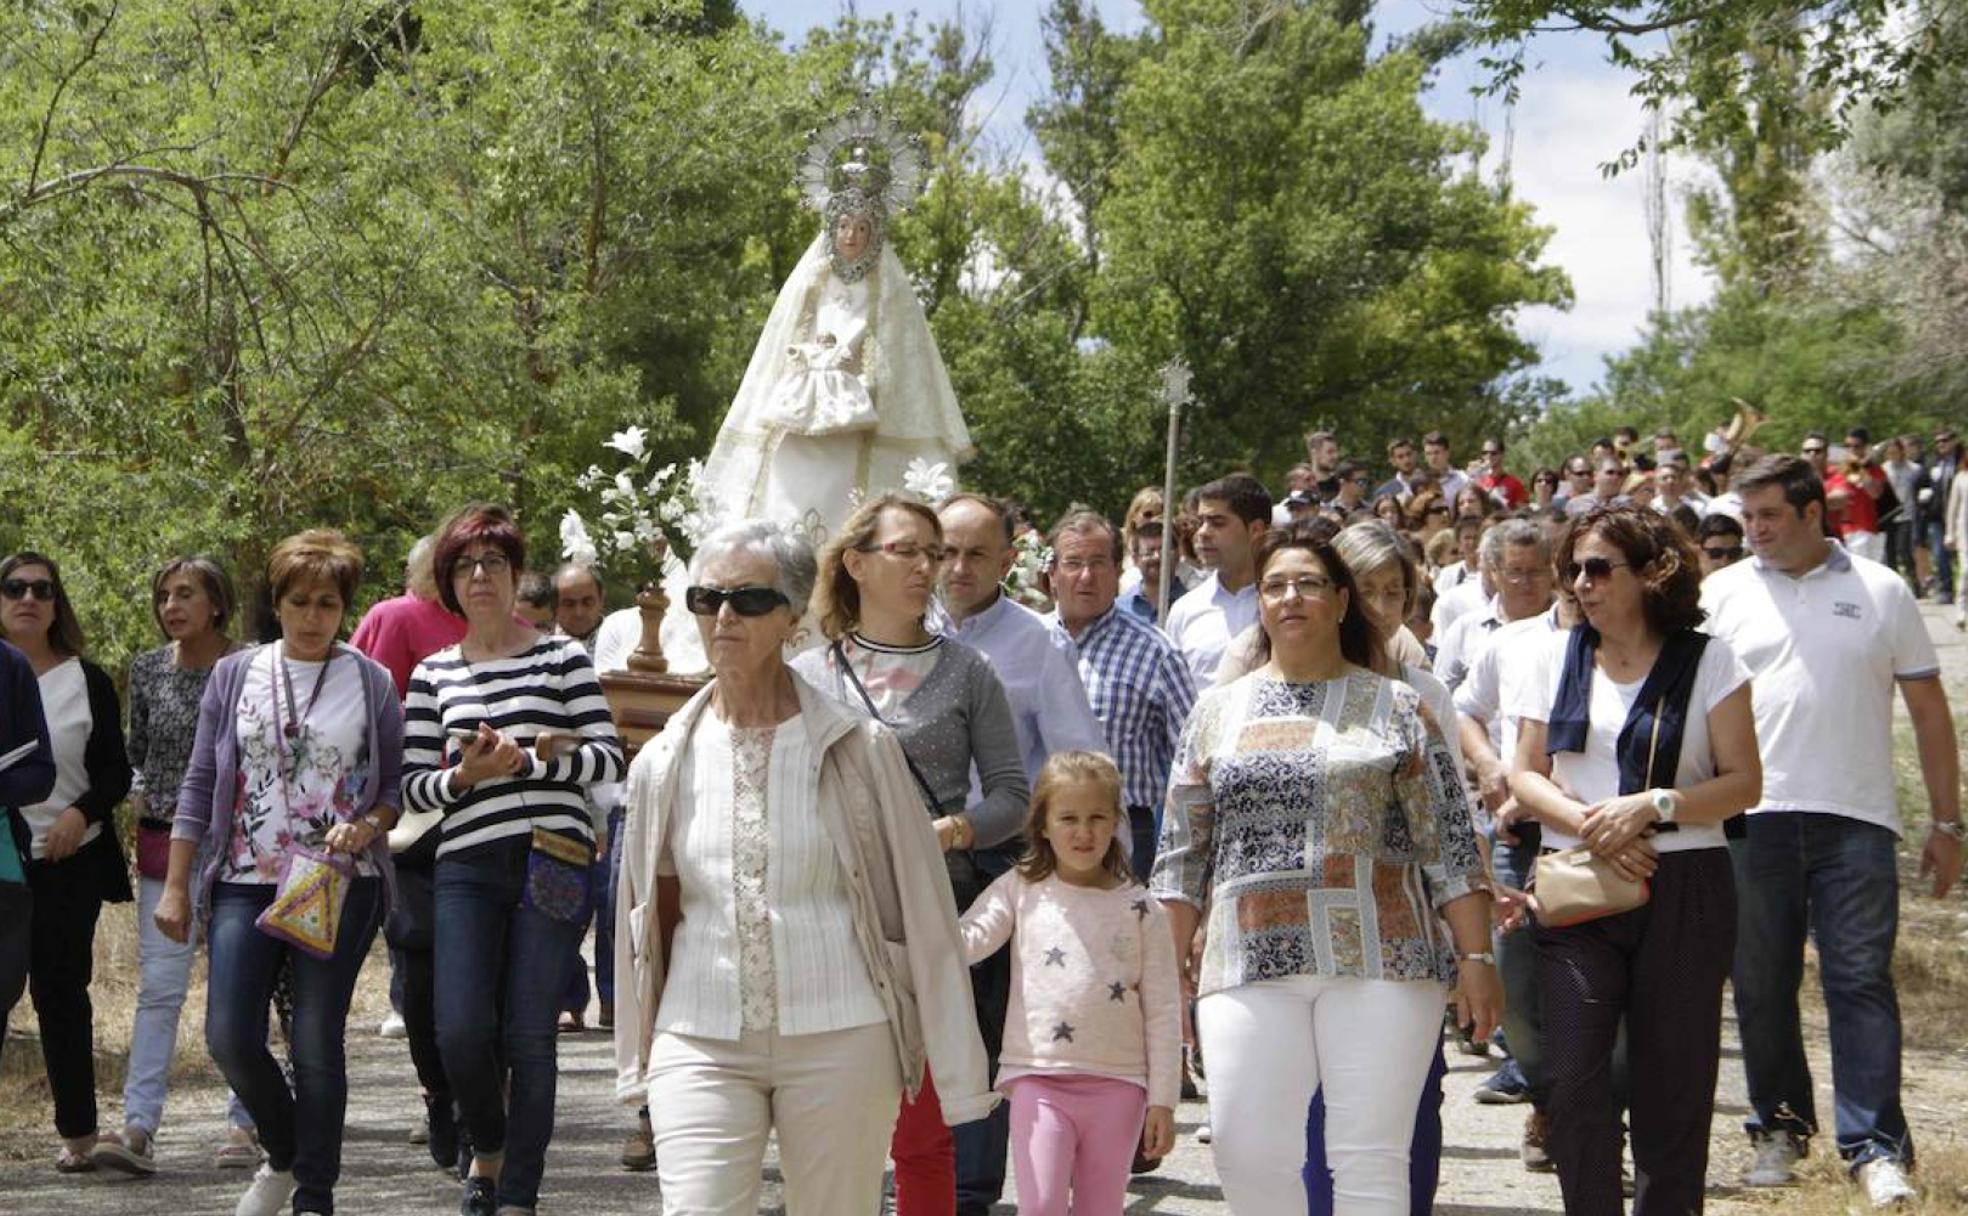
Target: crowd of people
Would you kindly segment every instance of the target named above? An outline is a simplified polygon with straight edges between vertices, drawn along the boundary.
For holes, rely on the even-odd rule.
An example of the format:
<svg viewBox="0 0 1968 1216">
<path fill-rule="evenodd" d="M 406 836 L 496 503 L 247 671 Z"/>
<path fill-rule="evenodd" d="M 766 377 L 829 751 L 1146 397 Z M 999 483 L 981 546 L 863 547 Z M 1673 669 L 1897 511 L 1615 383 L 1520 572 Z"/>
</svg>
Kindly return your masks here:
<svg viewBox="0 0 1968 1216">
<path fill-rule="evenodd" d="M 655 1169 L 666 1212 L 754 1213 L 772 1140 L 791 1213 L 877 1212 L 890 1162 L 900 1216 L 986 1213 L 1007 1189 L 1031 1216 L 1120 1212 L 1128 1182 L 1171 1150 L 1179 1098 L 1207 1087 L 1206 1141 L 1233 1213 L 1427 1213 L 1441 1175 L 1444 1045 L 1497 1060 L 1477 1100 L 1525 1107 L 1523 1166 L 1557 1174 L 1568 1213 L 1701 1211 L 1729 982 L 1751 1103 L 1749 1187 L 1787 1185 L 1820 1132 L 1798 1005 L 1807 936 L 1817 944 L 1834 1071 L 1833 1145 L 1872 1206 L 1914 1197 L 1893 973 L 1900 839 L 1911 830 L 1938 898 L 1963 869 L 1958 742 L 1918 598 L 1961 605 L 1968 480 L 1952 431 L 1874 444 L 1856 427 L 1836 447 L 1815 431 L 1790 455 L 1625 431 L 1523 481 L 1494 438 L 1462 469 L 1442 433 L 1391 442 L 1377 471 L 1316 431 L 1280 495 L 1235 472 L 1168 502 L 1147 488 L 1118 517 L 1075 504 L 1044 535 L 1040 586 L 1008 594 L 1025 512 L 986 494 L 870 497 L 822 547 L 776 522 L 729 520 L 696 549 L 686 597 L 711 668 L 701 688 L 629 764 L 597 672 L 620 668 L 640 629 L 635 609 L 608 614 L 602 570 L 532 570 L 521 525 L 500 506 L 462 507 L 411 550 L 402 594 L 353 617 L 365 559 L 350 537 L 314 528 L 274 544 L 263 578 L 276 628 L 250 642 L 229 572 L 205 556 L 164 563 L 149 588 L 163 644 L 136 657 L 122 685 L 92 661 L 56 556 L 23 550 L 0 565 L 0 1009 L 32 993 L 64 1172 L 156 1173 L 177 1026 L 199 952 L 210 968 L 204 1042 L 231 1091 L 213 1165 L 252 1168 L 238 1216 L 333 1212 L 345 1130 L 349 1009 L 376 937 L 387 942 L 393 1011 L 424 1105 L 411 1137 L 457 1178 L 465 1216 L 524 1216 L 539 1208 L 559 1098 L 558 1036 L 595 1022 L 614 1037 L 629 1169 Z M 103 905 L 136 901 L 140 980 L 120 1127 L 98 1115 L 90 964 Z M 1903 823 L 1891 774 L 1894 693 L 1910 714 L 1930 822 Z"/>
</svg>

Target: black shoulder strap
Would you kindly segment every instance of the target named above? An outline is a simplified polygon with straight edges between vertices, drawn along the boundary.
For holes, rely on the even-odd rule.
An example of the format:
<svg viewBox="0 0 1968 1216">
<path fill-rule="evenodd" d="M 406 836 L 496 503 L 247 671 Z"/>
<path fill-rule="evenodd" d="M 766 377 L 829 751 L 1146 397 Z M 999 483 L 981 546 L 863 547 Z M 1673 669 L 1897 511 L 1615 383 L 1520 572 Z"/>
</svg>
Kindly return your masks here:
<svg viewBox="0 0 1968 1216">
<path fill-rule="evenodd" d="M 832 656 L 845 681 L 851 685 L 860 697 L 869 715 L 879 722 L 894 727 L 881 714 L 847 658 L 841 641 L 836 639 L 830 648 Z M 940 806 L 932 788 L 904 746 L 902 750 L 907 765 L 924 798 L 926 807 L 932 815 L 940 815 Z"/>
</svg>

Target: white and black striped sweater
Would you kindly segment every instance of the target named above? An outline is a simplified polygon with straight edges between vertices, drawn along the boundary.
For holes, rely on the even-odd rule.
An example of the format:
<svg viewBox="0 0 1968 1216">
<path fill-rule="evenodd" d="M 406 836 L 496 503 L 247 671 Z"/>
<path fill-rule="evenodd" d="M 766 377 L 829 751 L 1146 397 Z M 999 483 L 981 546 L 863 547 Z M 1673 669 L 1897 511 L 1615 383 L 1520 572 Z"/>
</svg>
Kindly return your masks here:
<svg viewBox="0 0 1968 1216">
<path fill-rule="evenodd" d="M 474 663 L 465 660 L 458 645 L 445 648 L 421 662 L 412 675 L 406 700 L 402 787 L 406 811 L 443 811 L 438 857 L 452 857 L 503 840 L 529 836 L 536 827 L 592 842 L 595 837 L 584 792 L 594 784 L 624 780 L 624 753 L 592 662 L 578 640 L 548 636 L 513 657 Z M 578 733 L 584 740 L 576 749 L 545 762 L 534 757 L 530 771 L 520 776 L 488 779 L 459 794 L 445 778 L 460 757 L 459 745 L 449 740 L 447 731 L 475 729 L 481 721 L 514 739 L 532 755 L 534 739 L 545 731 Z"/>
</svg>

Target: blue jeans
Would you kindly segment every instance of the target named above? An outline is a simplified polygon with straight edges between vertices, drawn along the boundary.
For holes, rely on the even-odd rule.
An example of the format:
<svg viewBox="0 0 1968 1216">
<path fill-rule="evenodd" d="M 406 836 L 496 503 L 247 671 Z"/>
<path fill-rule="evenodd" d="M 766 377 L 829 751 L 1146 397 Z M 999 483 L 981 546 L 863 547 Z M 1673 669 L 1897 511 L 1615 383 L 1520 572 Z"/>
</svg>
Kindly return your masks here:
<svg viewBox="0 0 1968 1216">
<path fill-rule="evenodd" d="M 1443 1098 L 1442 1080 L 1448 1068 L 1440 1038 L 1420 1096 L 1410 1150 L 1409 1176 L 1411 1213 L 1415 1216 L 1426 1216 L 1434 1210 L 1434 1198 L 1439 1185 L 1443 1140 L 1442 1108 Z M 1301 1172 L 1307 1189 L 1308 1216 L 1332 1216 L 1334 1209 L 1334 1185 L 1326 1154 L 1326 1113 L 1323 1089 L 1319 1089 L 1309 1105 L 1306 1129 L 1306 1160 Z"/>
<path fill-rule="evenodd" d="M 612 1005 L 614 998 L 614 943 L 615 891 L 620 862 L 620 846 L 626 807 L 617 807 L 608 814 L 608 852 L 596 861 L 593 878 L 598 896 L 592 920 L 595 934 L 593 994 L 604 1004 Z M 563 999 L 563 1010 L 578 1015 L 585 1011 L 591 996 L 586 963 L 579 956 L 578 940 Z"/>
<path fill-rule="evenodd" d="M 138 950 L 140 980 L 124 1086 L 124 1126 L 138 1128 L 154 1139 L 161 1124 L 182 1007 L 186 999 L 198 945 L 195 939 L 180 943 L 170 940 L 156 925 L 152 917 L 165 885 L 163 880 L 143 877 L 138 880 L 137 904 Z M 252 1121 L 236 1094 L 228 1094 L 227 1126 L 251 1130 Z"/>
<path fill-rule="evenodd" d="M 554 1122 L 557 1070 L 556 1022 L 570 965 L 586 924 L 561 921 L 522 905 L 531 840 L 524 838 L 479 847 L 463 858 L 443 857 L 436 866 L 435 984 L 434 1003 L 439 1048 L 460 1114 L 476 1153 L 483 1158 L 505 1154 L 496 1198 L 499 1206 L 535 1207 Z"/>
<path fill-rule="evenodd" d="M 1746 1129 L 1809 1136 L 1817 1129 L 1812 1080 L 1803 1044 L 1798 1005 L 1806 934 L 1816 941 L 1829 1024 L 1838 1150 L 1853 1167 L 1883 1156 L 1911 1164 L 1914 1148 L 1901 1104 L 1901 1021 L 1890 967 L 1896 939 L 1898 906 L 1897 839 L 1888 829 L 1836 814 L 1766 812 L 1749 816 L 1747 837 L 1731 842 L 1740 906 L 1734 973 L 1735 998 L 1752 1111 Z"/>
<path fill-rule="evenodd" d="M 1541 1110 L 1545 1095 L 1540 987 L 1537 972 L 1537 957 L 1533 931 L 1528 927 L 1510 933 L 1496 932 L 1493 944 L 1500 979 L 1505 992 L 1505 1010 L 1502 1026 L 1507 1047 L 1529 1087 L 1533 1103 Z M 1520 891 L 1528 887 L 1538 852 L 1541 833 L 1536 823 L 1519 823 L 1514 830 L 1521 843 L 1512 846 L 1499 841 L 1493 842 L 1492 863 L 1497 880 Z"/>
<path fill-rule="evenodd" d="M 382 894 L 379 878 L 357 878 L 350 884 L 333 958 L 323 960 L 258 931 L 254 922 L 275 897 L 274 884 L 214 884 L 208 937 L 209 967 L 206 1037 L 208 1050 L 253 1121 L 270 1168 L 294 1172 L 294 1209 L 332 1214 L 334 1187 L 339 1176 L 348 1090 L 344 1042 L 348 1013 L 358 975 L 380 925 Z M 269 1007 L 282 965 L 290 969 L 294 1012 L 289 1046 L 294 1078 L 292 1089 L 268 1047 Z"/>
<path fill-rule="evenodd" d="M 1932 555 L 1938 591 L 1937 599 L 1943 603 L 1951 603 L 1954 596 L 1954 553 L 1944 545 L 1945 525 L 1943 520 L 1938 518 L 1924 522 L 1926 542 Z"/>
</svg>

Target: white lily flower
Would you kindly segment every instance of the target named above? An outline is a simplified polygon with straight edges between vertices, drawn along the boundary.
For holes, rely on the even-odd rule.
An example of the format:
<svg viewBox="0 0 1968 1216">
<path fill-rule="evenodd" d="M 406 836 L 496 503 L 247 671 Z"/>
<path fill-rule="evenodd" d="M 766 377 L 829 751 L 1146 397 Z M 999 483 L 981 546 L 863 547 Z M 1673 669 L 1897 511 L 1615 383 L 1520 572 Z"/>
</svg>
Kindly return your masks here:
<svg viewBox="0 0 1968 1216">
<path fill-rule="evenodd" d="M 937 502 L 948 496 L 955 488 L 955 480 L 949 475 L 947 462 L 931 462 L 919 456 L 910 462 L 905 472 L 903 482 L 905 490 L 929 502 Z"/>
<path fill-rule="evenodd" d="M 559 529 L 563 555 L 569 561 L 584 564 L 594 564 L 599 557 L 585 522 L 577 511 L 569 509 L 562 518 Z"/>
<path fill-rule="evenodd" d="M 622 431 L 614 432 L 605 446 L 618 451 L 634 460 L 641 460 L 646 454 L 648 429 L 632 425 Z"/>
</svg>

